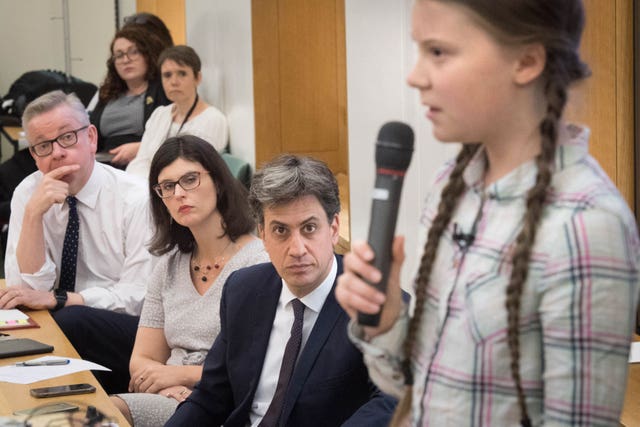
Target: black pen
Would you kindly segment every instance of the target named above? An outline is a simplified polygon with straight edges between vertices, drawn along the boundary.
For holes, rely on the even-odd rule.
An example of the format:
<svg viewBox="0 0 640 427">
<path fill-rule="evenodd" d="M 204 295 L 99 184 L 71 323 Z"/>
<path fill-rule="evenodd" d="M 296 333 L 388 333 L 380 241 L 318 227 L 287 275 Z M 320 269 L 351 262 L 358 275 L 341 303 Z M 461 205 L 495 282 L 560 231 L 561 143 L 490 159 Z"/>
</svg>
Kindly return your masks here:
<svg viewBox="0 0 640 427">
<path fill-rule="evenodd" d="M 66 365 L 70 363 L 70 359 L 57 359 L 53 360 L 31 361 L 20 362 L 16 363 L 16 366 L 21 367 L 44 366 Z"/>
</svg>

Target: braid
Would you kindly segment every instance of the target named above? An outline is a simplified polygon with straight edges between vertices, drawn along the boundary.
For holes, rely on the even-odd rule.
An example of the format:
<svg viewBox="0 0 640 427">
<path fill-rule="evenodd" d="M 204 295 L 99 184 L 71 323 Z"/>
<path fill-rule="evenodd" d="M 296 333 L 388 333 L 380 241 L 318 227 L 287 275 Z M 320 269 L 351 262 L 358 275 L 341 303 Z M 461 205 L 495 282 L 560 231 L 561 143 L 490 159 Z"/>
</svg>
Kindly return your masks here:
<svg viewBox="0 0 640 427">
<path fill-rule="evenodd" d="M 527 193 L 526 210 L 523 227 L 516 239 L 512 262 L 513 267 L 509 283 L 506 290 L 506 303 L 508 326 L 508 333 L 507 338 L 511 359 L 510 370 L 516 387 L 518 403 L 520 408 L 522 426 L 530 426 L 531 422 L 527 411 L 520 373 L 520 366 L 519 329 L 521 297 L 528 274 L 529 262 L 537 231 L 544 209 L 548 190 L 551 184 L 558 130 L 558 124 L 567 99 L 566 83 L 555 77 L 551 61 L 548 68 L 549 76 L 545 88 L 548 105 L 546 115 L 540 124 L 540 131 L 542 139 L 541 152 L 536 158 L 536 164 L 538 171 L 535 184 Z"/>
<path fill-rule="evenodd" d="M 457 157 L 455 166 L 450 175 L 449 181 L 443 190 L 437 213 L 429 230 L 427 239 L 419 267 L 415 290 L 416 303 L 413 316 L 410 322 L 406 338 L 403 344 L 404 359 L 402 365 L 406 387 L 404 395 L 398 406 L 389 426 L 399 426 L 409 413 L 411 406 L 413 387 L 413 375 L 411 369 L 411 358 L 423 312 L 426 299 L 426 292 L 431 272 L 436 256 L 441 237 L 449 223 L 457 202 L 466 187 L 462 178 L 463 172 L 480 145 L 476 144 L 465 144 Z"/>
</svg>

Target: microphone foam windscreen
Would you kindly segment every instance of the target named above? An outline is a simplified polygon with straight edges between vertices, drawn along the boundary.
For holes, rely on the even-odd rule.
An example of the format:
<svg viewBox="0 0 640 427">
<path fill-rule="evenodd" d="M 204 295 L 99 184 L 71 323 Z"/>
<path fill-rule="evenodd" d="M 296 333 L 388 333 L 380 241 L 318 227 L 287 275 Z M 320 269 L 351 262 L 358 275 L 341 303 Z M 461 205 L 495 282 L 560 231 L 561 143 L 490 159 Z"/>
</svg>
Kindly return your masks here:
<svg viewBox="0 0 640 427">
<path fill-rule="evenodd" d="M 376 167 L 400 171 L 406 171 L 410 163 L 413 151 L 414 139 L 414 134 L 412 128 L 406 124 L 401 122 L 388 122 L 382 126 L 379 132 L 376 144 Z"/>
</svg>

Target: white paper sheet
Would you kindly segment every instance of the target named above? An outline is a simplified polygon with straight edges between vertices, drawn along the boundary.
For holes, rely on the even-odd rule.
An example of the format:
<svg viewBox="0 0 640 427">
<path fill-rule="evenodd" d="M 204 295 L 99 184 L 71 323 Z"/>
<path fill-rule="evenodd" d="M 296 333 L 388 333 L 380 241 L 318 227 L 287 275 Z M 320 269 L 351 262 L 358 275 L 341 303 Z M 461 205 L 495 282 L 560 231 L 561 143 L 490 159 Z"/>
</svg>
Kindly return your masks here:
<svg viewBox="0 0 640 427">
<path fill-rule="evenodd" d="M 82 371 L 93 370 L 110 371 L 110 369 L 95 363 L 79 359 L 67 358 L 71 363 L 64 365 L 42 366 L 30 366 L 26 367 L 11 365 L 0 367 L 0 381 L 18 384 L 27 384 Z M 35 359 L 30 359 L 33 361 L 41 361 L 61 359 L 59 356 L 46 356 Z"/>
<path fill-rule="evenodd" d="M 0 311 L 0 322 L 5 321 L 21 320 L 25 320 L 29 318 L 26 314 L 17 309 L 3 309 L 1 310 Z"/>
<path fill-rule="evenodd" d="M 629 363 L 639 363 L 640 361 L 640 342 L 632 342 L 631 345 L 631 349 L 629 357 Z"/>
</svg>

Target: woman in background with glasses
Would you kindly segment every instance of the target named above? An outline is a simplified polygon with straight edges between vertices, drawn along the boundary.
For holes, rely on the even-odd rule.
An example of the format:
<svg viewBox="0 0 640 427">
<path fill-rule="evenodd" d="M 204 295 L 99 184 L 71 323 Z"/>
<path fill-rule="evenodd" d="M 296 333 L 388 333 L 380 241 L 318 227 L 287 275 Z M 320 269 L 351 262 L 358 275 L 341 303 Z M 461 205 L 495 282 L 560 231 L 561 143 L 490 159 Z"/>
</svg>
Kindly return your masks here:
<svg viewBox="0 0 640 427">
<path fill-rule="evenodd" d="M 140 25 L 129 25 L 116 32 L 110 47 L 110 56 L 107 62 L 108 73 L 99 91 L 99 102 L 91 114 L 91 122 L 98 128 L 98 152 L 107 152 L 112 155 L 111 164 L 123 166 L 129 163 L 137 153 L 146 122 L 156 107 L 170 103 L 163 90 L 159 77 L 159 71 L 156 64 L 160 54 L 165 47 L 165 43 L 154 33 L 145 29 Z"/>
<path fill-rule="evenodd" d="M 205 357 L 220 329 L 219 308 L 222 286 L 231 273 L 240 268 L 269 261 L 262 242 L 251 234 L 255 227 L 246 198 L 246 190 L 231 174 L 222 159 L 213 146 L 196 136 L 187 135 L 168 139 L 157 151 L 152 161 L 149 177 L 149 185 L 155 234 L 149 250 L 160 258 L 149 283 L 130 363 L 131 380 L 128 394 L 119 394 L 111 398 L 131 424 L 137 427 L 163 425 L 174 411 L 177 405 L 189 395 L 193 386 L 200 378 Z"/>
</svg>

